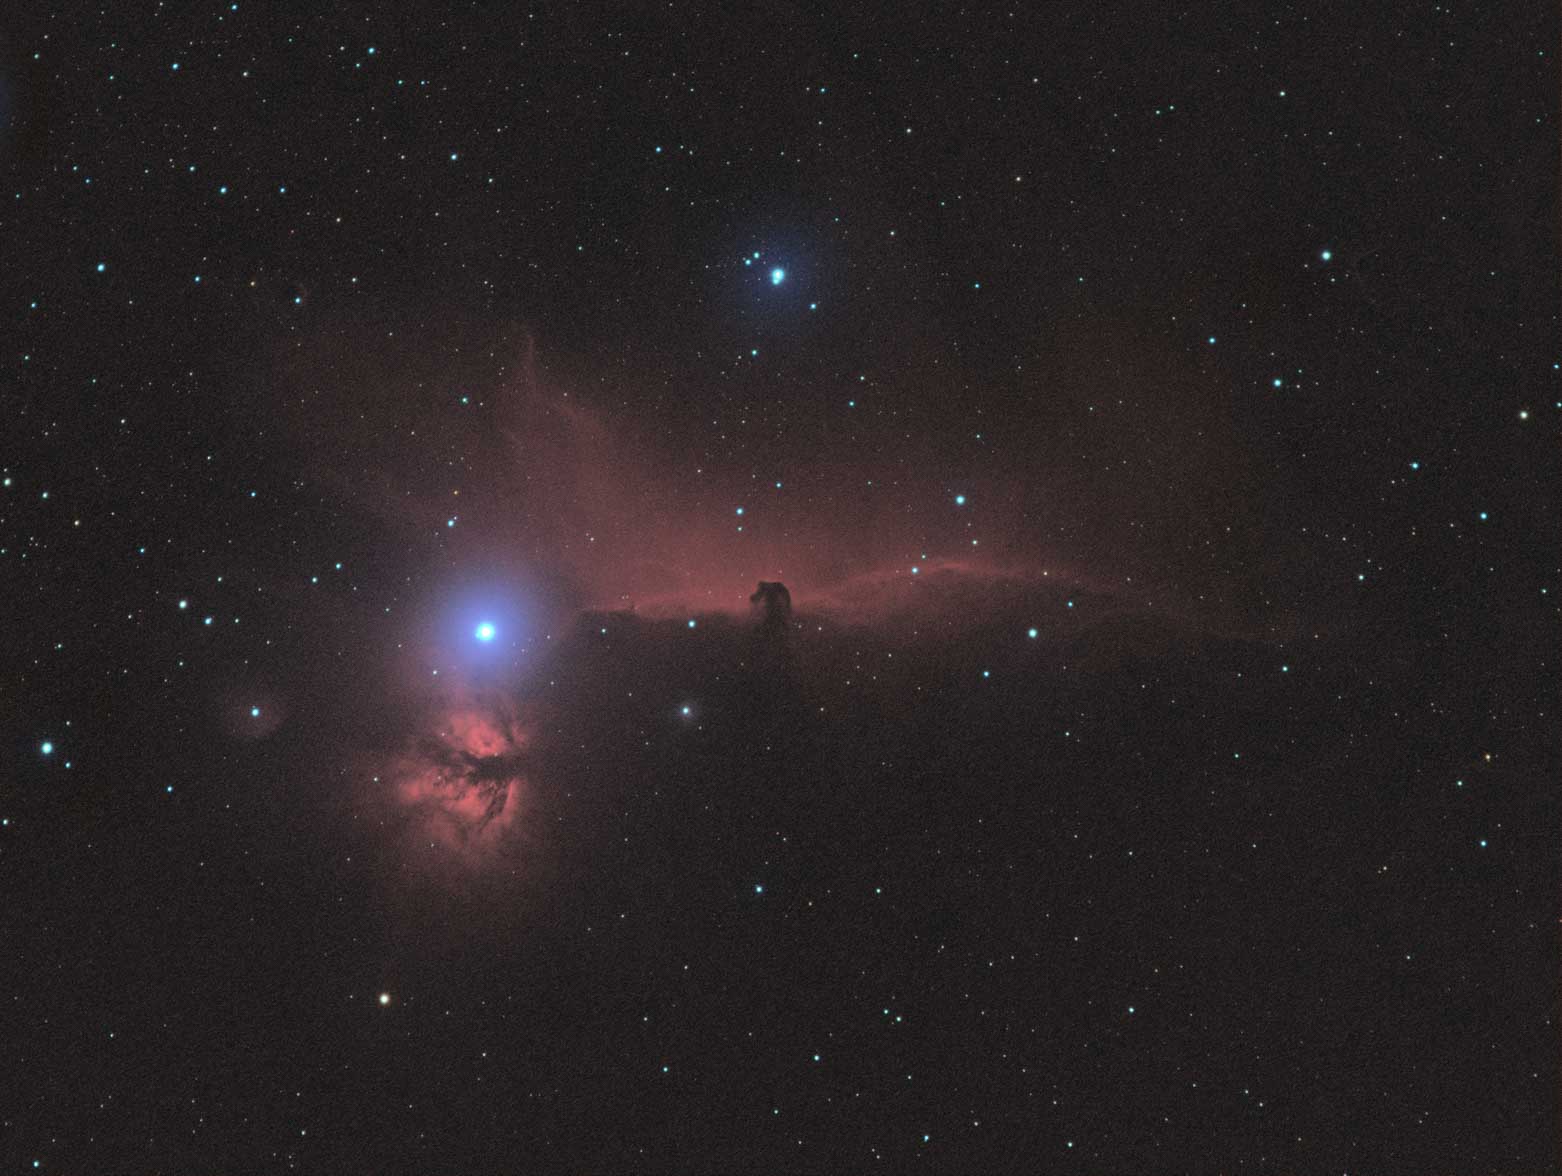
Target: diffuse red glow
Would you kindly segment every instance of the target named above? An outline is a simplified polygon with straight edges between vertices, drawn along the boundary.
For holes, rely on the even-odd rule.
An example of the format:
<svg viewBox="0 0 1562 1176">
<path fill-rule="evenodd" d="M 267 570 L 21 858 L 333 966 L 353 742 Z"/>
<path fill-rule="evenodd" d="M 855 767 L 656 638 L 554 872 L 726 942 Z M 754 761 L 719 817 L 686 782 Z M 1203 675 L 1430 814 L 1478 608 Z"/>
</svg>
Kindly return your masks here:
<svg viewBox="0 0 1562 1176">
<path fill-rule="evenodd" d="M 501 699 L 483 699 L 447 704 L 440 708 L 437 729 L 414 740 L 412 746 L 397 760 L 389 773 L 395 799 L 416 818 L 418 830 L 435 844 L 464 855 L 481 855 L 493 850 L 515 831 L 527 784 L 523 768 L 526 740 L 516 717 Z"/>
</svg>

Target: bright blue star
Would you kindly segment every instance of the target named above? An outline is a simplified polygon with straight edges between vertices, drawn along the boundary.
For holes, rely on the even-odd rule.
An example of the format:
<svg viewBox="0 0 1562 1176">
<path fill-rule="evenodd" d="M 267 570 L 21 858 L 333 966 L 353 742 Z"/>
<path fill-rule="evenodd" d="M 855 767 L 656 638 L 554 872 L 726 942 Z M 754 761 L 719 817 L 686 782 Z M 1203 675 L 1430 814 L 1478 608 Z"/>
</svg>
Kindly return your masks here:
<svg viewBox="0 0 1562 1176">
<path fill-rule="evenodd" d="M 51 741 L 43 741 L 40 746 L 40 753 L 46 756 L 53 754 L 54 746 Z"/>
<path fill-rule="evenodd" d="M 954 499 L 956 506 L 963 506 L 966 501 L 966 497 L 962 494 L 957 494 Z"/>
<path fill-rule="evenodd" d="M 1027 634 L 1030 639 L 1036 639 L 1039 634 L 1038 629 L 1034 628 L 1029 628 Z"/>
<path fill-rule="evenodd" d="M 688 620 L 687 625 L 690 630 L 696 628 L 696 620 L 692 618 Z"/>
<path fill-rule="evenodd" d="M 475 633 L 477 640 L 484 642 L 489 642 L 493 641 L 496 635 L 496 628 L 491 622 L 483 622 L 476 626 Z"/>
<path fill-rule="evenodd" d="M 763 884 L 755 884 L 754 889 L 755 894 L 762 894 L 764 889 Z"/>
<path fill-rule="evenodd" d="M 785 279 L 785 271 L 779 267 L 771 269 L 770 278 L 772 285 L 780 285 Z"/>
<path fill-rule="evenodd" d="M 96 271 L 99 273 L 105 272 L 106 268 L 105 263 L 99 262 L 96 267 Z"/>
<path fill-rule="evenodd" d="M 1327 262 L 1332 261 L 1332 252 L 1326 248 L 1320 255 L 1322 261 Z"/>
<path fill-rule="evenodd" d="M 250 711 L 251 717 L 258 718 L 261 713 L 260 707 L 256 706 L 252 706 Z"/>
</svg>

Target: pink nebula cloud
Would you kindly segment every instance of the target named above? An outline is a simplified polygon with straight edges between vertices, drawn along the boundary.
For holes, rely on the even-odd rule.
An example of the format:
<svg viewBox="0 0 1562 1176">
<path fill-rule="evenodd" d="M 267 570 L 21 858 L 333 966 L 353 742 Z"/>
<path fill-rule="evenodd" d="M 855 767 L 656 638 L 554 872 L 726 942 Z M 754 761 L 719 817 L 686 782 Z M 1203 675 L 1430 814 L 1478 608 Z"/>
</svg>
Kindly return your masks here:
<svg viewBox="0 0 1562 1176">
<path fill-rule="evenodd" d="M 391 765 L 387 776 L 394 799 L 413 818 L 415 830 L 428 841 L 464 857 L 479 858 L 491 852 L 515 832 L 526 789 L 524 766 L 526 738 L 515 710 L 503 697 L 472 697 L 433 704 L 429 730 L 415 737 Z"/>
</svg>

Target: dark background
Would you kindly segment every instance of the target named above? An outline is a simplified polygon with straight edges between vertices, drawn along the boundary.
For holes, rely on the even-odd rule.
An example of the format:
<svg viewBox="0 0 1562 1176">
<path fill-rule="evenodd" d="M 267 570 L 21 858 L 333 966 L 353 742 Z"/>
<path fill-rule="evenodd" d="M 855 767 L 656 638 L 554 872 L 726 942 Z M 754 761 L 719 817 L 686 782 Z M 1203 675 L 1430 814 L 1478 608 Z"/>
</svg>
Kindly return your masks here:
<svg viewBox="0 0 1562 1176">
<path fill-rule="evenodd" d="M 0 881 L 0 1152 L 8 1171 L 608 1171 L 1557 1171 L 1557 420 L 1557 20 L 1548 9 L 1108 6 L 335 6 L 309 16 L 245 4 L 36 6 L 8 14 L 0 56 Z M 473 688 L 532 716 L 526 804 L 516 836 L 482 855 L 433 855 L 379 783 L 380 768 L 439 714 L 407 652 L 431 641 L 445 585 L 495 581 L 498 567 L 539 616 L 530 646 L 498 666 L 442 651 Z M 643 583 L 649 550 L 667 553 L 658 575 L 747 584 L 784 559 L 798 613 L 768 636 L 725 597 L 666 613 L 592 612 Z M 752 562 L 731 525 L 740 486 L 789 486 Z M 622 467 L 577 443 L 592 432 L 634 440 Z M 537 405 L 564 397 L 576 432 L 545 435 Z M 918 559 L 938 572 L 895 596 Z"/>
</svg>

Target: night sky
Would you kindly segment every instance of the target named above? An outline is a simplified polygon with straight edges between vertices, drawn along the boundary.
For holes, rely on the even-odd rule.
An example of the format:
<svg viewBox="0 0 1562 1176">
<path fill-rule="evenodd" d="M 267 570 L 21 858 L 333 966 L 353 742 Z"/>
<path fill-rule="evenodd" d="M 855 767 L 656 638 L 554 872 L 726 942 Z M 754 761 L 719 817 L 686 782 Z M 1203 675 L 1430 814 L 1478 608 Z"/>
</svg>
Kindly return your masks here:
<svg viewBox="0 0 1562 1176">
<path fill-rule="evenodd" d="M 811 5 L 508 5 L 14 4 L 0 50 L 0 1172 L 1530 1172 L 1558 1172 L 1558 485 L 1557 12 L 1460 6 Z"/>
</svg>

